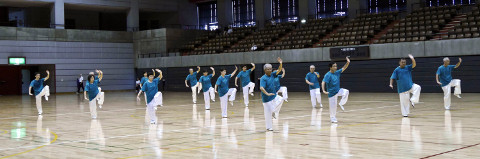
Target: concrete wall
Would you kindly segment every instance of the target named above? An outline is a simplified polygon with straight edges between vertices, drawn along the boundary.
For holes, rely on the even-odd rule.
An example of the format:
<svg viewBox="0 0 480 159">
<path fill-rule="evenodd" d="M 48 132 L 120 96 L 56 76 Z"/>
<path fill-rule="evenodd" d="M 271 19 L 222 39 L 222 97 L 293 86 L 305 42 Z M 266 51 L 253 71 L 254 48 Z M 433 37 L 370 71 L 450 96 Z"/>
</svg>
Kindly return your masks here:
<svg viewBox="0 0 480 159">
<path fill-rule="evenodd" d="M 27 28 L 5 27 L 0 27 L 0 40 L 22 40 L 47 41 L 60 41 L 83 42 L 102 42 L 127 43 L 132 43 L 133 39 L 133 33 L 129 32 L 117 31 L 110 31 L 88 30 L 83 30 L 65 29 L 67 30 L 60 29 L 38 28 Z"/>
<path fill-rule="evenodd" d="M 267 63 L 271 62 L 275 63 L 276 57 L 282 57 L 285 62 L 305 62 L 326 61 L 330 61 L 329 54 L 329 47 L 324 47 L 322 48 L 313 48 L 286 50 L 264 51 L 237 53 L 186 56 L 151 58 L 143 58 L 137 59 L 137 67 L 140 68 L 163 67 L 184 67 L 200 65 L 201 66 L 223 65 L 242 64 L 247 64 L 252 62 L 259 63 Z M 480 55 L 480 38 L 472 38 L 470 39 L 461 39 L 434 41 L 411 42 L 383 44 L 374 44 L 370 45 L 370 51 L 371 59 L 382 59 L 406 57 L 410 53 L 417 57 L 445 56 L 468 55 Z"/>
<path fill-rule="evenodd" d="M 86 74 L 97 69 L 103 70 L 105 74 L 100 86 L 105 90 L 119 90 L 134 89 L 134 62 L 133 45 L 130 43 L 113 43 L 91 42 L 69 42 L 47 41 L 34 41 L 12 40 L 0 40 L 0 64 L 7 64 L 7 58 L 10 56 L 23 56 L 27 58 L 26 64 L 55 64 L 56 88 L 57 92 L 72 92 L 76 91 L 76 79 L 79 74 Z"/>
<path fill-rule="evenodd" d="M 132 41 L 132 33 L 126 32 L 105 31 L 60 29 L 26 28 L 4 27 L 0 27 L 0 64 L 7 64 L 7 58 L 10 56 L 23 56 L 27 58 L 27 64 L 54 64 L 56 69 L 55 73 L 56 81 L 56 92 L 73 92 L 76 88 L 75 80 L 80 73 L 85 74 L 96 69 L 104 69 L 105 77 L 100 86 L 105 90 L 113 90 L 134 89 L 134 68 L 135 58 Z"/>
<path fill-rule="evenodd" d="M 201 30 L 188 30 L 169 28 L 162 28 L 164 29 L 159 29 L 142 31 L 133 33 L 133 41 L 136 55 L 141 54 L 148 54 L 153 53 L 166 54 L 169 49 L 179 48 L 181 45 L 185 44 L 205 32 Z"/>
</svg>

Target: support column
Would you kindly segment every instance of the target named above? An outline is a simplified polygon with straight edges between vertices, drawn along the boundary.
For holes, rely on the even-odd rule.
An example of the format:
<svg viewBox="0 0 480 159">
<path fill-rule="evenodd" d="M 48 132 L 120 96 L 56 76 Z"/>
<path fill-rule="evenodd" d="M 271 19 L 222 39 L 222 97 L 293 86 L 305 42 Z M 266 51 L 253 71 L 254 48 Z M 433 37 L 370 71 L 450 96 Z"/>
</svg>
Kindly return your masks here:
<svg viewBox="0 0 480 159">
<path fill-rule="evenodd" d="M 408 0 L 407 3 L 407 13 L 411 13 L 414 10 L 418 8 L 424 7 L 425 5 L 425 0 Z"/>
<path fill-rule="evenodd" d="M 362 13 L 362 11 L 366 11 L 368 8 L 368 1 L 366 0 L 349 0 L 348 3 L 348 18 L 351 19 L 355 18 L 358 15 Z"/>
<path fill-rule="evenodd" d="M 130 8 L 127 14 L 127 31 L 138 31 L 139 29 L 139 4 L 138 0 L 131 0 L 131 3 Z"/>
<path fill-rule="evenodd" d="M 265 25 L 265 21 L 271 19 L 272 17 L 272 0 L 255 0 L 255 8 L 256 20 L 256 24 L 258 27 L 259 28 L 263 28 Z"/>
<path fill-rule="evenodd" d="M 65 21 L 64 4 L 64 0 L 55 0 L 55 1 L 51 10 L 50 15 L 50 22 L 51 28 L 60 29 L 65 29 Z"/>
<path fill-rule="evenodd" d="M 219 28 L 222 28 L 230 25 L 233 24 L 233 18 L 232 1 L 230 0 L 217 0 L 217 16 L 218 20 Z"/>
<path fill-rule="evenodd" d="M 312 16 L 316 15 L 316 4 L 315 0 L 299 0 L 299 20 L 305 19 L 309 19 L 309 16 Z"/>
</svg>

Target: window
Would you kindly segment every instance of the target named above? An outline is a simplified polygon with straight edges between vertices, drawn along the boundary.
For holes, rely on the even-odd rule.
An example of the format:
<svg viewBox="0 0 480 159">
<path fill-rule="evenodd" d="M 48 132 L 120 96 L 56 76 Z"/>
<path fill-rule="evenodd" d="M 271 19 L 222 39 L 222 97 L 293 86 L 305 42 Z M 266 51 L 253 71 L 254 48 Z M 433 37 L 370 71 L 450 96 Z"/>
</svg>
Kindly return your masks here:
<svg viewBox="0 0 480 159">
<path fill-rule="evenodd" d="M 255 1 L 253 0 L 232 0 L 233 18 L 234 23 L 233 26 L 236 27 L 247 26 L 251 25 L 255 25 L 255 19 L 256 21 L 255 14 Z"/>
<path fill-rule="evenodd" d="M 297 21 L 298 19 L 298 0 L 272 0 L 272 19 L 273 19 L 277 22 Z"/>
<path fill-rule="evenodd" d="M 451 5 L 468 4 L 475 4 L 475 0 L 426 0 L 426 6 L 440 6 Z"/>
<path fill-rule="evenodd" d="M 205 3 L 201 3 L 197 5 L 197 9 L 199 22 L 199 26 L 204 29 L 207 30 L 215 30 L 218 28 L 217 13 L 217 9 L 216 2 L 207 2 Z"/>
<path fill-rule="evenodd" d="M 317 17 L 315 18 L 321 18 L 339 16 L 344 16 L 347 14 L 348 10 L 348 0 L 317 0 Z"/>
<path fill-rule="evenodd" d="M 370 13 L 375 13 L 384 12 L 401 10 L 405 10 L 406 8 L 406 0 L 369 0 L 368 3 L 369 14 Z"/>
</svg>

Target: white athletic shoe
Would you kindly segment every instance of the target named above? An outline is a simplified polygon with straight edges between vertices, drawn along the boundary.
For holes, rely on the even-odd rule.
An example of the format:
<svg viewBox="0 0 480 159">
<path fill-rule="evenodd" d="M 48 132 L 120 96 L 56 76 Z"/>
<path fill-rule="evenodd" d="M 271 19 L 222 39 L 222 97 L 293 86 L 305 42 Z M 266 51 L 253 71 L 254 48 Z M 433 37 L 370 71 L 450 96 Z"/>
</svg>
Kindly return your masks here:
<svg viewBox="0 0 480 159">
<path fill-rule="evenodd" d="M 248 94 L 252 95 L 250 96 L 254 96 L 254 94 L 252 92 Z"/>
<path fill-rule="evenodd" d="M 267 131 L 273 131 L 273 129 L 272 128 L 268 128 Z"/>
<path fill-rule="evenodd" d="M 414 102 L 411 102 L 412 108 L 416 108 L 415 107 L 414 104 L 415 106 Z"/>
<path fill-rule="evenodd" d="M 344 105 L 338 105 L 341 107 L 342 111 L 345 111 L 344 107 L 342 106 Z"/>
<path fill-rule="evenodd" d="M 277 119 L 276 116 L 275 112 L 272 113 L 272 118 L 275 119 Z"/>
<path fill-rule="evenodd" d="M 323 108 L 323 106 L 324 105 L 320 104 L 320 108 Z"/>
<path fill-rule="evenodd" d="M 231 106 L 233 106 L 233 101 L 230 101 Z"/>
<path fill-rule="evenodd" d="M 247 107 L 248 107 L 248 104 L 244 105 Z"/>
<path fill-rule="evenodd" d="M 461 98 L 461 96 L 459 95 L 455 95 L 457 98 Z"/>
<path fill-rule="evenodd" d="M 284 101 L 288 103 L 288 100 L 286 100 Z"/>
<path fill-rule="evenodd" d="M 99 105 L 100 110 L 102 107 L 102 105 Z"/>
<path fill-rule="evenodd" d="M 215 100 L 212 100 L 212 102 L 215 102 Z"/>
<path fill-rule="evenodd" d="M 155 121 L 151 121 L 150 124 L 156 124 L 156 122 Z"/>
<path fill-rule="evenodd" d="M 48 96 L 44 96 L 46 101 L 48 101 Z"/>
<path fill-rule="evenodd" d="M 331 122 L 333 123 L 337 123 L 338 122 L 336 118 L 331 118 Z"/>
<path fill-rule="evenodd" d="M 154 110 L 157 110 L 158 109 L 156 105 L 154 108 Z"/>
</svg>

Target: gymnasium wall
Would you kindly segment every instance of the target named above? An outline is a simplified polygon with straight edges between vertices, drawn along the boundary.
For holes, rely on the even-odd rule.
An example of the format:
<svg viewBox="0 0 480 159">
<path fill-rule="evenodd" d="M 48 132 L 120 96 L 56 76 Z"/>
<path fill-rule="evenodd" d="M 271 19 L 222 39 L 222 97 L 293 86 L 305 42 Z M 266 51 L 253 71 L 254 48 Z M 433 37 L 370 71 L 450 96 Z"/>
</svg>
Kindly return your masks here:
<svg viewBox="0 0 480 159">
<path fill-rule="evenodd" d="M 479 92 L 480 71 L 478 71 L 480 64 L 480 39 L 457 39 L 451 40 L 433 41 L 370 45 L 371 60 L 359 61 L 353 61 L 347 71 L 342 75 L 341 86 L 355 92 L 396 92 L 396 88 L 392 91 L 388 86 L 389 78 L 394 69 L 398 66 L 398 58 L 405 57 L 410 53 L 416 57 L 417 61 L 417 66 L 413 72 L 413 81 L 422 86 L 422 92 L 442 92 L 441 88 L 435 83 L 435 74 L 437 69 L 442 63 L 443 56 L 450 56 L 453 65 L 457 62 L 459 57 L 463 58 L 462 66 L 453 72 L 453 77 L 461 79 L 463 92 Z M 322 77 L 328 71 L 329 55 L 329 48 L 312 48 L 308 49 L 286 50 L 223 54 L 150 58 L 137 59 L 137 68 L 141 69 L 145 68 L 158 67 L 166 70 L 165 76 L 167 81 L 167 90 L 174 91 L 191 91 L 184 86 L 184 81 L 190 67 L 194 64 L 202 66 L 214 66 L 217 70 L 225 65 L 228 65 L 227 69 L 229 74 L 234 69 L 232 65 L 236 64 L 239 65 L 252 62 L 256 63 L 255 78 L 259 78 L 263 74 L 262 65 L 265 63 L 276 63 L 276 57 L 282 57 L 284 61 L 284 65 L 287 74 L 281 84 L 288 87 L 289 91 L 307 91 L 308 89 L 304 79 L 310 65 L 315 65 Z M 339 67 L 343 66 L 344 61 L 338 63 Z M 233 78 L 230 86 L 233 87 Z M 256 82 L 258 86 L 258 80 Z"/>
<path fill-rule="evenodd" d="M 85 80 L 88 73 L 97 69 L 103 70 L 105 74 L 103 79 L 100 85 L 103 90 L 121 90 L 134 89 L 135 84 L 134 65 L 135 59 L 132 40 L 132 34 L 127 32 L 96 31 L 78 30 L 60 30 L 50 29 L 20 28 L 0 27 L 0 33 L 0 64 L 7 64 L 7 58 L 10 56 L 23 56 L 27 58 L 26 64 L 55 64 L 56 71 L 55 72 L 56 92 L 72 92 L 76 91 L 76 79 L 81 72 Z"/>
</svg>

